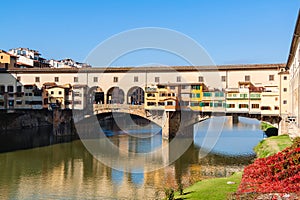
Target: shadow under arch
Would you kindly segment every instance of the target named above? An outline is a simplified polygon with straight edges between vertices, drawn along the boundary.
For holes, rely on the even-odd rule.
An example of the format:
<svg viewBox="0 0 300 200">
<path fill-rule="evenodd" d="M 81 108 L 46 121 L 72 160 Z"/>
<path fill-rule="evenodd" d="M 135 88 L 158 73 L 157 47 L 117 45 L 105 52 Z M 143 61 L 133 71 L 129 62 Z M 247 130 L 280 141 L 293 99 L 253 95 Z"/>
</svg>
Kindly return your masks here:
<svg viewBox="0 0 300 200">
<path fill-rule="evenodd" d="M 145 93 L 143 89 L 141 87 L 137 86 L 134 86 L 130 88 L 127 93 L 127 104 L 138 105 L 144 104 L 144 97 Z"/>
<path fill-rule="evenodd" d="M 121 88 L 117 87 L 111 87 L 107 92 L 107 98 L 106 103 L 109 104 L 123 104 L 124 102 L 124 96 L 125 96 L 124 92 Z"/>
</svg>

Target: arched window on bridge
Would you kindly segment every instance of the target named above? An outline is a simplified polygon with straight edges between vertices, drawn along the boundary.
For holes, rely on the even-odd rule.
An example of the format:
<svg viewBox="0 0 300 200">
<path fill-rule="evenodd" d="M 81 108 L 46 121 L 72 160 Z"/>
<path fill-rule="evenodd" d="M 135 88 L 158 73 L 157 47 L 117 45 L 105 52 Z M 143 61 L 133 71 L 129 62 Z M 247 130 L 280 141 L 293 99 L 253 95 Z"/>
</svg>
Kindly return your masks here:
<svg viewBox="0 0 300 200">
<path fill-rule="evenodd" d="M 107 92 L 107 104 L 123 104 L 124 102 L 124 92 L 121 88 L 117 87 L 114 87 L 110 88 Z"/>
<path fill-rule="evenodd" d="M 135 105 L 139 105 L 144 104 L 144 90 L 141 88 L 137 86 L 130 88 L 127 93 L 127 103 L 130 104 Z"/>
</svg>

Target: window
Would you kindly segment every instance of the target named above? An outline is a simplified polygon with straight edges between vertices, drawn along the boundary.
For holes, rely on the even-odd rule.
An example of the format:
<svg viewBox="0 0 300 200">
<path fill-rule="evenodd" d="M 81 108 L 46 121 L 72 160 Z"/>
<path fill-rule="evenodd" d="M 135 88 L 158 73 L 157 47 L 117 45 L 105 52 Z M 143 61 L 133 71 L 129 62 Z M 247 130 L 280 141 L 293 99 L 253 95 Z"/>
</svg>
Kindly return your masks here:
<svg viewBox="0 0 300 200">
<path fill-rule="evenodd" d="M 263 106 L 262 105 L 261 110 L 271 110 L 271 107 L 267 106 Z"/>
<path fill-rule="evenodd" d="M 147 106 L 156 106 L 156 103 L 154 102 L 147 102 Z"/>
<path fill-rule="evenodd" d="M 72 104 L 77 105 L 81 105 L 82 103 L 82 101 L 78 100 L 72 102 L 74 103 Z"/>
<path fill-rule="evenodd" d="M 198 82 L 204 82 L 204 80 L 203 76 L 199 76 L 198 78 Z"/>
<path fill-rule="evenodd" d="M 54 91 L 51 91 L 51 94 L 54 94 Z"/>
<path fill-rule="evenodd" d="M 196 107 L 200 105 L 200 103 L 198 102 L 191 102 L 191 106 L 194 107 Z"/>
<path fill-rule="evenodd" d="M 78 77 L 74 77 L 74 82 L 78 82 L 79 78 L 78 80 Z"/>
<path fill-rule="evenodd" d="M 22 103 L 22 101 L 17 100 L 16 103 L 17 105 L 21 105 Z"/>
<path fill-rule="evenodd" d="M 166 95 L 166 93 L 159 93 L 159 97 L 165 97 Z"/>
<path fill-rule="evenodd" d="M 59 91 L 58 94 L 61 95 L 62 93 L 62 91 Z"/>
<path fill-rule="evenodd" d="M 98 82 L 98 77 L 93 77 L 93 82 Z"/>
<path fill-rule="evenodd" d="M 59 77 L 54 77 L 54 82 L 59 82 Z"/>
<path fill-rule="evenodd" d="M 224 93 L 222 92 L 215 92 L 215 97 L 224 97 Z"/>
<path fill-rule="evenodd" d="M 212 93 L 208 92 L 204 92 L 203 95 L 205 97 L 211 97 L 212 95 Z"/>
<path fill-rule="evenodd" d="M 170 86 L 171 91 L 172 90 L 175 90 L 175 86 Z"/>
<path fill-rule="evenodd" d="M 200 90 L 201 88 L 201 86 L 199 85 L 193 85 L 190 87 L 194 90 Z"/>
<path fill-rule="evenodd" d="M 251 107 L 253 109 L 259 109 L 259 104 L 252 104 Z"/>
<path fill-rule="evenodd" d="M 177 76 L 177 80 L 176 78 L 177 82 L 181 82 L 181 76 Z"/>
<path fill-rule="evenodd" d="M 186 89 L 188 87 L 184 85 L 183 86 L 182 84 L 181 89 Z"/>
<path fill-rule="evenodd" d="M 274 81 L 274 75 L 269 75 L 269 81 Z"/>
<path fill-rule="evenodd" d="M 74 96 L 77 97 L 81 97 L 82 96 L 80 92 L 74 92 Z"/>
<path fill-rule="evenodd" d="M 227 108 L 235 108 L 235 104 L 227 104 Z"/>
<path fill-rule="evenodd" d="M 167 105 L 169 106 L 173 105 L 173 102 L 171 101 L 167 101 Z"/>
<path fill-rule="evenodd" d="M 250 81 L 250 75 L 246 75 L 245 77 L 245 81 Z"/>
<path fill-rule="evenodd" d="M 21 81 L 21 77 L 19 76 L 17 76 L 17 81 L 20 82 Z"/>
<path fill-rule="evenodd" d="M 283 76 L 285 77 L 282 79 L 287 80 L 287 76 Z"/>
<path fill-rule="evenodd" d="M 155 82 L 158 83 L 160 82 L 160 78 L 159 77 L 155 77 Z"/>
<path fill-rule="evenodd" d="M 200 102 L 200 107 L 209 107 L 209 102 Z"/>
<path fill-rule="evenodd" d="M 283 88 L 283 91 L 286 92 L 287 92 L 287 88 Z"/>
<path fill-rule="evenodd" d="M 40 82 L 40 77 L 35 77 L 35 82 Z"/>
<path fill-rule="evenodd" d="M 14 92 L 14 87 L 12 86 L 7 86 L 7 91 L 10 92 Z"/>
<path fill-rule="evenodd" d="M 274 106 L 274 110 L 279 110 L 279 107 L 278 106 Z"/>
<path fill-rule="evenodd" d="M 283 100 L 283 104 L 287 104 L 287 100 Z"/>
<path fill-rule="evenodd" d="M 118 77 L 113 77 L 113 82 L 118 82 Z"/>
<path fill-rule="evenodd" d="M 20 92 L 18 93 L 22 92 L 22 86 L 17 86 L 17 92 Z"/>
<path fill-rule="evenodd" d="M 138 76 L 134 76 L 134 82 L 138 82 Z"/>
<path fill-rule="evenodd" d="M 4 85 L 0 85 L 0 93 L 4 93 L 5 91 L 5 86 Z"/>
<path fill-rule="evenodd" d="M 158 106 L 164 106 L 166 104 L 163 102 L 158 102 Z"/>
<path fill-rule="evenodd" d="M 221 76 L 221 80 L 222 82 L 226 82 L 226 76 Z"/>
<path fill-rule="evenodd" d="M 242 108 L 248 108 L 248 104 L 239 104 L 239 108 L 241 109 Z"/>
<path fill-rule="evenodd" d="M 147 97 L 155 97 L 155 93 L 147 93 Z"/>
<path fill-rule="evenodd" d="M 240 94 L 240 98 L 247 98 L 247 94 Z"/>
</svg>

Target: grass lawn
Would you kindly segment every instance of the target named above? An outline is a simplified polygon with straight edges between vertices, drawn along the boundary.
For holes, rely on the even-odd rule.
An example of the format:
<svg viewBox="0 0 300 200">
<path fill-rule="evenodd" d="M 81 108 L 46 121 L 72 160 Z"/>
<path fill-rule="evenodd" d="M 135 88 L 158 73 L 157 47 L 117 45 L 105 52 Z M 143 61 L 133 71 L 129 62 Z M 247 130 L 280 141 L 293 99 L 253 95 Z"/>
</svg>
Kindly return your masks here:
<svg viewBox="0 0 300 200">
<path fill-rule="evenodd" d="M 175 194 L 175 199 L 183 199 L 206 200 L 210 199 L 217 200 L 223 200 L 227 198 L 230 193 L 236 192 L 237 189 L 240 183 L 242 176 L 242 172 L 237 172 L 232 175 L 232 176 L 224 178 L 220 178 L 208 179 L 198 182 L 191 186 L 183 190 L 184 195 L 179 195 L 178 191 Z M 235 182 L 235 184 L 227 184 L 228 180 L 229 181 Z"/>
<path fill-rule="evenodd" d="M 261 158 L 270 156 L 275 154 L 280 151 L 281 151 L 287 147 L 291 146 L 292 145 L 292 141 L 290 139 L 288 135 L 281 135 L 279 136 L 273 136 L 265 139 L 260 142 L 254 149 L 254 150 L 256 153 L 258 158 Z"/>
</svg>

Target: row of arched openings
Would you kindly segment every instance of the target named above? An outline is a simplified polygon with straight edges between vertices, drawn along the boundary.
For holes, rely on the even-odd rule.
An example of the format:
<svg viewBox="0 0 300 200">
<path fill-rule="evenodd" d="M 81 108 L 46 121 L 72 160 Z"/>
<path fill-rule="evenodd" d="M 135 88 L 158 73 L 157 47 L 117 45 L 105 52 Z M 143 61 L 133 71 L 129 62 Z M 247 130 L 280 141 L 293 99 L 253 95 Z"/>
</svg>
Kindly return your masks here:
<svg viewBox="0 0 300 200">
<path fill-rule="evenodd" d="M 126 98 L 124 92 L 121 88 L 117 87 L 113 87 L 108 90 L 105 94 L 102 88 L 96 86 L 91 88 L 90 87 L 88 94 L 88 103 L 92 104 L 125 104 L 140 105 L 144 103 L 144 91 L 141 87 L 135 86 L 129 89 Z"/>
</svg>

